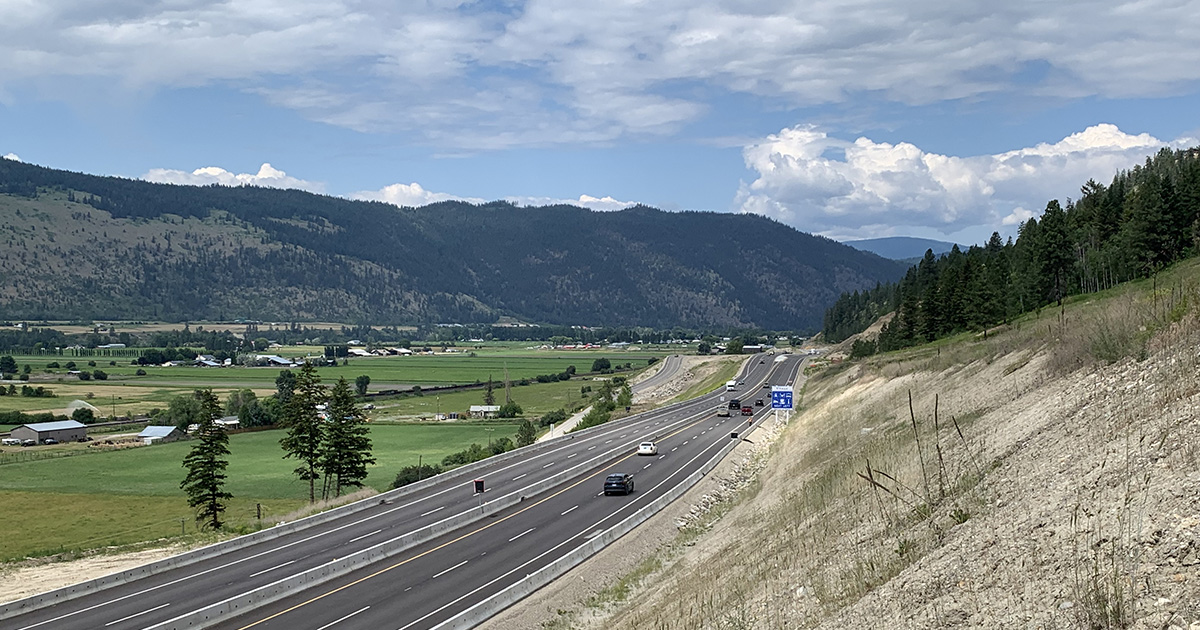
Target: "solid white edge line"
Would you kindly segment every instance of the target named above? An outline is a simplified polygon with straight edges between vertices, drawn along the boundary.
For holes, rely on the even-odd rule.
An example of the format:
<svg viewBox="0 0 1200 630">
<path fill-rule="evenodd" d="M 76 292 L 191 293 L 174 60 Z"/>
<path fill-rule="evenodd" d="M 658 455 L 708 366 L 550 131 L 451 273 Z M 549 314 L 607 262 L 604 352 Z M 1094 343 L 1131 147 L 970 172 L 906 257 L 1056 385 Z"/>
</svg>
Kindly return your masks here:
<svg viewBox="0 0 1200 630">
<path fill-rule="evenodd" d="M 164 608 L 170 605 L 170 603 L 168 603 L 131 615 L 105 624 L 105 627 L 109 626 L 138 617 L 145 614 Z"/>
<path fill-rule="evenodd" d="M 318 630 L 326 630 L 331 627 L 335 625 L 367 610 L 371 607 L 370 606 L 366 606 L 354 612 L 344 616 L 336 620 L 317 629 Z"/>
</svg>

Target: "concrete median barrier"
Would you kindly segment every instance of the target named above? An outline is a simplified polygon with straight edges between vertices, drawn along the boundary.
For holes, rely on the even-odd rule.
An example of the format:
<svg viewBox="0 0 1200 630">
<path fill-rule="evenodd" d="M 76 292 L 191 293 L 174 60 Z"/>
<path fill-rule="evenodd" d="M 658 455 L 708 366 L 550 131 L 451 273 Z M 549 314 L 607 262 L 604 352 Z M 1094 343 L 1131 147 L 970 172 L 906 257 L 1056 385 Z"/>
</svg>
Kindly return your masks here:
<svg viewBox="0 0 1200 630">
<path fill-rule="evenodd" d="M 434 627 L 434 630 L 467 630 L 483 622 L 574 568 L 653 516 L 687 492 L 736 447 L 739 441 L 731 440 L 698 470 L 690 475 L 666 493 L 617 524 L 551 563 L 450 619 Z"/>
</svg>

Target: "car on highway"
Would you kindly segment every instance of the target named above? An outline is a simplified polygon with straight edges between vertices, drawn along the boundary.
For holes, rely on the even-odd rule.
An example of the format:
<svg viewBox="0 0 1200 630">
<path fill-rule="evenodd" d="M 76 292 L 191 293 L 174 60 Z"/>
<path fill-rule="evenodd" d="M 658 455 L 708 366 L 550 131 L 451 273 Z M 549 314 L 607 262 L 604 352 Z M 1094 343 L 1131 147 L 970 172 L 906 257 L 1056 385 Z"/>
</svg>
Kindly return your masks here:
<svg viewBox="0 0 1200 630">
<path fill-rule="evenodd" d="M 764 400 L 760 398 L 755 400 L 754 405 L 754 406 L 759 407 L 765 406 L 764 405 Z"/>
<path fill-rule="evenodd" d="M 658 447 L 653 441 L 646 441 L 639 444 L 637 451 L 637 455 L 656 455 L 658 452 Z"/>
<path fill-rule="evenodd" d="M 634 482 L 633 475 L 626 473 L 612 473 L 607 476 L 604 483 L 604 495 L 621 494 L 626 495 L 634 492 Z"/>
<path fill-rule="evenodd" d="M 741 415 L 746 416 L 752 416 L 754 412 L 752 406 L 743 406 L 741 409 Z"/>
<path fill-rule="evenodd" d="M 730 408 L 719 408 L 716 415 L 719 417 L 731 417 Z"/>
</svg>

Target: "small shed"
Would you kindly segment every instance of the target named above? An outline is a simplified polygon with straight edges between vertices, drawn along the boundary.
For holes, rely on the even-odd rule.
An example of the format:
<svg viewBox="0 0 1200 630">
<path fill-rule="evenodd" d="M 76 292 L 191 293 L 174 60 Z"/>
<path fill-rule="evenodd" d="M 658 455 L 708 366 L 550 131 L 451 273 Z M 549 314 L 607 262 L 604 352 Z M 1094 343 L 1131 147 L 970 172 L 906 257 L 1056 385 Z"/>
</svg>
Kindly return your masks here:
<svg viewBox="0 0 1200 630">
<path fill-rule="evenodd" d="M 471 405 L 469 408 L 470 417 L 481 418 L 496 418 L 501 407 L 498 405 Z"/>
<path fill-rule="evenodd" d="M 11 437 L 23 440 L 32 439 L 42 444 L 46 439 L 53 439 L 59 442 L 71 442 L 86 439 L 86 425 L 71 419 L 62 421 L 24 424 L 13 429 L 10 433 Z"/>
<path fill-rule="evenodd" d="M 183 434 L 177 427 L 169 425 L 159 426 L 152 425 L 145 428 L 137 435 L 146 445 L 148 445 L 158 442 L 166 443 L 175 441 L 182 438 Z"/>
</svg>

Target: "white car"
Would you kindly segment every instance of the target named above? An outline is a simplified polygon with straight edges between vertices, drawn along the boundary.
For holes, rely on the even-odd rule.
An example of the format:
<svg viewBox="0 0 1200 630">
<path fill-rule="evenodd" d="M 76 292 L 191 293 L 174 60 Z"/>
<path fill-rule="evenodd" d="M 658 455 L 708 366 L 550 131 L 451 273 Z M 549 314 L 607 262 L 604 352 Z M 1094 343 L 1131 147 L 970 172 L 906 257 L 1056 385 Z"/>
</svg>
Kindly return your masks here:
<svg viewBox="0 0 1200 630">
<path fill-rule="evenodd" d="M 647 441 L 639 444 L 637 452 L 638 455 L 656 455 L 658 452 L 658 446 L 653 442 Z"/>
</svg>

